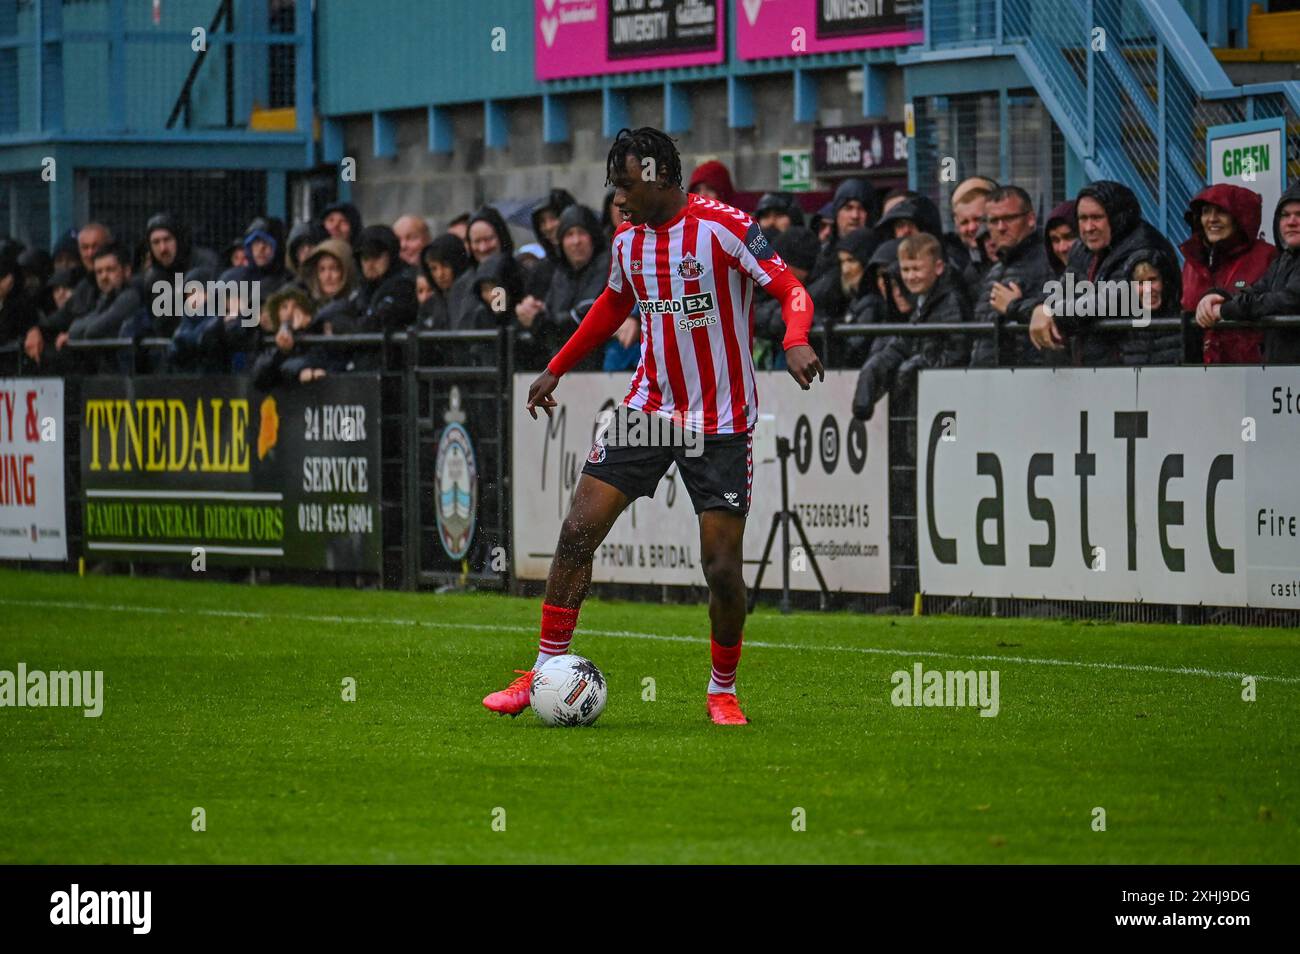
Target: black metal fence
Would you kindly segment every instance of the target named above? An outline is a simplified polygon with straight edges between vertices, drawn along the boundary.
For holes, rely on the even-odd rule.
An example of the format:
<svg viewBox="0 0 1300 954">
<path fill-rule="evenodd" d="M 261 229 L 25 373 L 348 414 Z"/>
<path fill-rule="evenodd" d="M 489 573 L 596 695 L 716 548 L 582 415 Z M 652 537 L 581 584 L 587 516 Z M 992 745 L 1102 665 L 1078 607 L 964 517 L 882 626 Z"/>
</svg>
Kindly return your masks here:
<svg viewBox="0 0 1300 954">
<path fill-rule="evenodd" d="M 540 590 L 540 582 L 514 580 L 510 559 L 510 402 L 518 348 L 531 337 L 508 326 L 500 330 L 430 331 L 302 337 L 304 344 L 377 351 L 381 390 L 382 454 L 383 574 L 368 584 L 403 589 L 472 586 L 526 593 Z M 889 594 L 835 594 L 826 608 L 864 612 L 919 612 L 1001 617 L 1080 618 L 1115 621 L 1300 626 L 1300 612 L 1274 609 L 924 595 L 920 592 L 916 503 L 916 407 L 913 391 L 891 395 L 889 424 L 891 585 Z M 437 546 L 432 473 L 434 450 L 443 427 L 453 421 L 465 421 L 480 457 L 480 492 L 476 536 L 469 555 L 454 562 Z M 1025 330 L 998 322 L 939 325 L 896 324 L 846 325 L 815 329 L 814 339 L 828 367 L 843 366 L 845 355 L 861 354 L 860 339 L 899 335 L 992 335 L 999 342 Z M 83 496 L 80 481 L 79 381 L 73 376 L 65 381 L 66 495 L 69 553 L 82 553 Z M 674 588 L 656 585 L 598 584 L 593 589 L 608 596 L 693 602 L 707 594 L 703 587 Z M 69 341 L 66 348 L 127 351 L 131 367 L 141 367 L 141 354 L 170 346 L 169 338 L 144 338 L 135 340 Z M 299 572 L 262 570 L 254 578 L 366 585 L 361 576 Z M 0 376 L 26 373 L 20 344 L 0 347 Z M 1252 323 L 1220 322 L 1219 328 L 1300 328 L 1300 316 L 1285 316 Z M 1142 330 L 1195 333 L 1186 317 L 1152 319 Z M 1118 334 L 1133 331 L 1131 320 L 1097 320 L 1090 327 L 1098 334 Z M 794 608 L 816 609 L 824 605 L 819 593 L 792 593 Z"/>
</svg>

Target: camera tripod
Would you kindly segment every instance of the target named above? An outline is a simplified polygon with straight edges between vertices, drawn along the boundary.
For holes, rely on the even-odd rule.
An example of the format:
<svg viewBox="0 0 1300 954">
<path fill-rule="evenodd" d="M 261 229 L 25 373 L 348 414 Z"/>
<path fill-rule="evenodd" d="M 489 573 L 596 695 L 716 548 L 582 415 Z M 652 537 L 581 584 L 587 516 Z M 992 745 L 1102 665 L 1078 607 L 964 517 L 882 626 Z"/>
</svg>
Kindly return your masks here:
<svg viewBox="0 0 1300 954">
<path fill-rule="evenodd" d="M 788 500 L 788 461 L 792 452 L 789 438 L 777 436 L 776 442 L 781 478 L 781 508 L 774 514 L 755 580 L 749 594 L 747 613 L 752 613 L 756 606 L 763 576 L 769 560 L 779 524 L 782 534 L 782 593 L 780 608 L 782 614 L 790 614 L 790 538 L 789 527 L 792 522 L 804 547 L 804 553 L 816 576 L 820 589 L 820 608 L 824 610 L 830 593 L 798 514 L 790 510 Z"/>
</svg>

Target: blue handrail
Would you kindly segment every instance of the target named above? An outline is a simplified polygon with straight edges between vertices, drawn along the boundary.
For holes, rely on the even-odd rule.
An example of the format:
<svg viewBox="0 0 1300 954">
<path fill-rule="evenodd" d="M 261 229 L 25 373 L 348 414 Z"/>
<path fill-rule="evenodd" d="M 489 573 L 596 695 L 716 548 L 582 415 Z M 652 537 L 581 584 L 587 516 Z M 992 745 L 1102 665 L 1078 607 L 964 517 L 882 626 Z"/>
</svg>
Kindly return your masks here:
<svg viewBox="0 0 1300 954">
<path fill-rule="evenodd" d="M 1183 5 L 1169 0 L 943 0 L 926 0 L 927 43 L 919 59 L 945 58 L 982 49 L 984 55 L 1015 56 L 1090 177 L 1117 179 L 1136 191 L 1148 220 L 1167 229 L 1179 222 L 1186 205 L 1203 184 L 1204 132 L 1206 126 L 1252 118 L 1258 111 L 1300 123 L 1300 81 L 1234 86 Z M 1106 50 L 1097 52 L 1098 28 Z"/>
</svg>

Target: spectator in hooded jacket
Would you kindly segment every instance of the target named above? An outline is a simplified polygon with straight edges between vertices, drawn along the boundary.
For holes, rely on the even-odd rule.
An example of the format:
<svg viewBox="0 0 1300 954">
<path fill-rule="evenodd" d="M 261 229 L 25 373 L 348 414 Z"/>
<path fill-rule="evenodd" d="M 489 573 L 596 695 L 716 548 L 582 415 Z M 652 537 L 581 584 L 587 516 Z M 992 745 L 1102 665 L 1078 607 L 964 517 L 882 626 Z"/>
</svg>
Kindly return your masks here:
<svg viewBox="0 0 1300 954">
<path fill-rule="evenodd" d="M 291 280 L 291 274 L 285 265 L 285 244 L 283 223 L 277 218 L 257 217 L 250 223 L 245 231 L 242 242 L 246 255 L 246 264 L 241 267 L 230 269 L 223 273 L 220 280 L 257 283 L 262 300 L 268 298 Z"/>
<path fill-rule="evenodd" d="M 531 222 L 536 241 L 544 251 L 544 258 L 528 275 L 525 289 L 526 295 L 543 302 L 553 274 L 560 263 L 561 255 L 558 234 L 559 222 L 561 214 L 577 201 L 566 189 L 551 189 L 547 196 L 537 202 L 531 210 Z"/>
<path fill-rule="evenodd" d="M 781 347 L 786 329 L 780 302 L 761 291 L 754 307 L 754 366 L 763 369 L 784 370 L 786 366 L 784 351 Z M 771 247 L 801 283 L 806 280 L 816 262 L 819 246 L 816 236 L 811 230 L 800 225 L 793 225 L 777 232 Z"/>
<path fill-rule="evenodd" d="M 840 183 L 835 192 L 831 205 L 831 214 L 825 217 L 830 224 L 830 229 L 810 279 L 815 282 L 828 272 L 839 270 L 838 244 L 841 237 L 857 229 L 872 226 L 875 213 L 876 195 L 874 187 L 863 179 L 849 178 Z"/>
<path fill-rule="evenodd" d="M 294 225 L 289 234 L 287 246 L 286 266 L 291 274 L 293 284 L 306 291 L 306 277 L 302 270 L 303 264 L 321 242 L 330 237 L 318 222 L 299 222 Z"/>
<path fill-rule="evenodd" d="M 812 300 L 817 321 L 824 325 L 835 325 L 842 322 L 861 323 L 871 320 L 862 318 L 860 300 L 873 295 L 875 290 L 871 282 L 864 279 L 872 255 L 880 244 L 878 234 L 872 229 L 863 227 L 847 232 L 839 239 L 836 249 L 838 267 L 812 282 L 808 287 L 808 293 Z M 858 305 L 858 314 L 850 316 L 849 311 Z"/>
<path fill-rule="evenodd" d="M 330 238 L 341 240 L 352 245 L 362 228 L 362 220 L 358 209 L 350 202 L 336 202 L 324 208 L 321 218 L 321 225 Z"/>
<path fill-rule="evenodd" d="M 894 323 L 908 320 L 912 309 L 912 299 L 902 279 L 898 254 L 901 240 L 890 239 L 880 243 L 867 261 L 865 280 L 876 289 L 878 302 L 870 302 L 866 305 L 870 310 L 863 313 L 866 320 L 859 323 Z"/>
<path fill-rule="evenodd" d="M 63 236 L 55 243 L 52 253 L 54 271 L 83 268 L 77 231 L 73 229 Z"/>
<path fill-rule="evenodd" d="M 1063 273 L 1067 265 L 1070 253 L 1077 241 L 1077 228 L 1075 220 L 1075 201 L 1067 200 L 1055 206 L 1044 225 L 1043 234 L 1048 263 L 1054 275 L 1059 276 Z"/>
<path fill-rule="evenodd" d="M 1259 237 L 1262 201 L 1258 193 L 1236 185 L 1220 184 L 1205 188 L 1193 198 L 1184 217 L 1193 233 L 1180 247 L 1184 257 L 1182 273 L 1182 307 L 1194 313 L 1201 299 L 1214 288 L 1227 298 L 1261 279 L 1279 250 Z M 1206 323 L 1202 342 L 1204 364 L 1253 364 L 1262 361 L 1263 331 L 1254 329 L 1221 330 Z"/>
<path fill-rule="evenodd" d="M 1170 249 L 1153 248 L 1148 255 L 1131 257 L 1127 279 L 1138 288 L 1139 300 L 1150 318 L 1179 318 L 1182 313 L 1180 303 L 1181 269 Z M 1119 339 L 1121 362 L 1127 366 L 1166 366 L 1199 361 L 1199 341 L 1190 355 L 1181 329 L 1155 330 L 1137 328 Z"/>
<path fill-rule="evenodd" d="M 545 353 L 544 360 L 548 360 L 573 334 L 590 306 L 606 287 L 610 268 L 610 251 L 595 212 L 585 206 L 574 203 L 564 210 L 558 223 L 557 236 L 561 248 L 562 262 L 555 272 L 545 303 L 545 321 L 540 327 Z M 575 370 L 602 370 L 604 362 L 604 349 L 594 349 L 576 366 Z M 639 321 L 630 315 L 618 333 L 635 341 L 639 333 Z"/>
<path fill-rule="evenodd" d="M 833 227 L 833 203 L 826 203 L 811 215 L 809 222 L 809 227 L 818 238 L 819 248 L 827 243 Z"/>
<path fill-rule="evenodd" d="M 1143 220 L 1138 199 L 1128 187 L 1110 180 L 1100 180 L 1081 188 L 1076 201 L 1076 218 L 1080 241 L 1075 245 L 1060 283 L 1066 288 L 1071 277 L 1075 283 L 1121 282 L 1127 290 L 1134 263 L 1159 257 L 1177 258 L 1173 247 L 1162 234 Z M 1057 302 L 1054 309 L 1048 299 L 1057 289 L 1045 289 L 1033 296 L 1029 334 L 1032 345 L 1039 350 L 1071 350 L 1071 363 L 1092 367 L 1118 364 L 1121 348 L 1118 335 L 1088 332 L 1093 320 L 1109 318 L 1136 319 L 1137 314 L 1106 314 L 1112 295 L 1098 293 L 1092 315 L 1078 315 L 1070 302 Z M 1145 340 L 1149 349 L 1160 350 L 1166 346 L 1151 336 L 1165 333 L 1134 329 L 1131 333 Z M 1181 291 L 1166 289 L 1164 293 L 1173 295 Z M 1128 305 L 1128 294 L 1118 296 Z"/>
<path fill-rule="evenodd" d="M 492 253 L 465 274 L 470 279 L 471 307 L 462 309 L 459 330 L 495 330 L 504 327 L 508 322 L 515 321 L 514 309 L 522 297 L 521 273 L 512 256 L 500 251 Z M 527 339 L 517 339 L 515 353 L 517 366 L 524 368 L 540 367 L 539 361 L 544 364 L 549 355 L 543 356 L 544 346 L 530 335 Z M 497 351 L 495 343 L 475 342 L 468 346 L 467 364 L 481 366 L 496 364 Z"/>
<path fill-rule="evenodd" d="M 522 290 L 521 278 L 514 260 L 514 242 L 504 218 L 493 206 L 485 206 L 471 217 L 467 233 L 472 266 L 454 283 L 449 300 L 449 307 L 452 329 L 473 328 L 484 317 L 480 314 L 482 301 L 477 289 L 477 272 L 489 258 L 499 255 L 502 259 L 494 263 L 492 272 Z M 512 311 L 522 296 L 518 294 L 511 297 L 510 307 Z"/>
<path fill-rule="evenodd" d="M 914 395 L 916 374 L 925 368 L 963 367 L 970 356 L 964 335 L 894 336 L 877 338 L 860 373 L 852 405 L 854 416 L 867 421 L 873 416 L 875 404 L 886 392 L 898 397 Z M 921 232 L 903 239 L 898 245 L 899 269 L 902 281 L 913 302 L 909 319 L 913 323 L 940 324 L 968 322 L 971 317 L 970 305 L 961 287 L 953 281 L 940 241 L 932 234 Z"/>
<path fill-rule="evenodd" d="M 921 232 L 929 233 L 940 240 L 947 261 L 959 270 L 964 269 L 969 262 L 969 253 L 959 236 L 943 233 L 941 214 L 937 206 L 926 196 L 913 192 L 906 195 L 881 216 L 877 224 L 877 231 L 882 239 L 894 238 L 899 240 Z M 979 219 L 975 219 L 977 231 Z"/>
<path fill-rule="evenodd" d="M 480 263 L 475 270 L 474 290 L 478 305 L 478 311 L 470 326 L 476 328 L 495 327 L 511 318 L 514 308 L 522 296 L 522 274 L 514 260 L 503 252 L 496 252 Z"/>
<path fill-rule="evenodd" d="M 697 166 L 690 176 L 687 191 L 689 193 L 696 193 L 708 199 L 713 199 L 732 206 L 736 205 L 736 196 L 730 173 L 724 163 L 712 159 Z"/>
<path fill-rule="evenodd" d="M 47 314 L 54 310 L 49 284 L 53 271 L 53 258 L 43 249 L 34 247 L 22 250 L 17 260 L 24 273 L 26 297 L 41 314 Z"/>
<path fill-rule="evenodd" d="M 803 226 L 805 219 L 803 210 L 798 204 L 794 197 L 787 193 L 769 192 L 761 197 L 755 209 L 753 218 L 759 223 L 761 229 L 772 238 L 778 233 L 782 233 L 793 226 Z"/>
<path fill-rule="evenodd" d="M 939 237 L 942 233 L 942 227 L 939 211 L 932 201 L 916 192 L 910 191 L 900 197 L 893 197 L 887 209 L 883 211 L 876 224 L 876 230 L 882 240 L 891 238 L 899 240 L 924 231 Z"/>
<path fill-rule="evenodd" d="M 242 237 L 233 239 L 224 248 L 220 261 L 225 263 L 222 271 L 245 266 L 248 262 L 246 249 L 242 245 Z"/>
<path fill-rule="evenodd" d="M 415 276 L 415 292 L 418 305 L 417 314 L 417 320 L 427 316 L 426 305 L 431 305 L 435 290 L 432 280 L 422 268 Z"/>
<path fill-rule="evenodd" d="M 357 245 L 357 256 L 360 262 L 361 280 L 350 327 L 335 329 L 336 333 L 376 333 L 389 334 L 406 329 L 415 324 L 418 308 L 415 286 L 400 255 L 400 242 L 393 230 L 384 224 L 362 228 Z M 370 370 L 382 367 L 382 353 L 374 347 L 359 346 L 351 350 L 351 359 L 344 362 L 343 370 Z"/>
<path fill-rule="evenodd" d="M 351 245 L 334 237 L 320 243 L 303 263 L 302 270 L 309 295 L 319 310 L 334 302 L 351 304 L 354 300 L 357 283 L 355 259 Z"/>
<path fill-rule="evenodd" d="M 71 297 L 81 277 L 80 266 L 73 269 L 57 269 L 51 276 L 47 285 L 53 311 L 64 306 Z M 46 314 L 52 312 L 47 310 Z"/>
<path fill-rule="evenodd" d="M 173 334 L 167 357 L 167 366 L 170 371 L 181 373 L 224 374 L 230 372 L 230 357 L 227 352 L 223 325 L 225 316 L 217 313 L 216 303 L 208 300 L 208 283 L 217 280 L 217 271 L 211 267 L 200 266 L 191 270 L 189 281 L 196 283 L 186 293 L 183 312 Z"/>
<path fill-rule="evenodd" d="M 919 194 L 912 190 L 901 187 L 895 187 L 887 191 L 881 201 L 880 210 L 880 216 L 886 215 L 897 205 L 906 199 L 911 198 Z"/>
<path fill-rule="evenodd" d="M 187 281 L 192 269 L 198 267 L 213 267 L 217 262 L 217 255 L 209 249 L 193 246 L 189 230 L 169 212 L 159 212 L 151 217 L 146 224 L 146 240 L 148 248 L 147 264 L 142 279 L 143 288 L 151 294 L 155 283 L 161 280 L 171 284 L 178 273 Z"/>
<path fill-rule="evenodd" d="M 872 229 L 861 230 L 872 238 L 872 244 L 863 246 L 855 242 L 856 235 L 852 233 L 844 239 L 845 251 L 852 251 L 852 261 L 841 255 L 841 267 L 845 282 L 854 289 L 847 310 L 835 324 L 851 326 L 908 321 L 913 305 L 910 295 L 902 281 L 898 256 L 900 240 L 892 239 L 874 244 L 878 237 Z M 853 336 L 837 341 L 844 353 L 835 355 L 836 366 L 859 369 L 869 355 L 877 337 Z M 866 259 L 860 280 L 855 272 L 862 261 L 863 248 L 875 247 Z"/>
<path fill-rule="evenodd" d="M 995 353 L 992 337 L 982 334 L 976 337 L 971 346 L 971 368 L 1041 363 L 1038 353 L 1029 347 L 1025 334 L 1031 315 L 1035 295 L 1053 277 L 1030 196 L 1018 186 L 1002 186 L 987 195 L 984 203 L 986 224 L 995 236 L 996 260 L 988 269 L 975 297 L 974 318 L 975 322 L 993 322 L 999 319 L 1018 328 L 1003 336 L 1000 349 Z"/>
<path fill-rule="evenodd" d="M 364 333 L 390 333 L 403 330 L 414 324 L 418 308 L 413 281 L 406 271 L 405 263 L 401 256 L 400 241 L 394 231 L 386 225 L 363 227 L 357 246 L 357 256 L 360 262 L 362 275 L 358 303 L 359 321 L 355 330 Z"/>
<path fill-rule="evenodd" d="M 450 324 L 449 304 L 451 291 L 457 279 L 470 269 L 471 260 L 462 239 L 448 232 L 430 242 L 421 253 L 421 263 L 431 288 L 431 296 L 419 309 L 419 326 L 426 330 L 446 330 Z"/>
<path fill-rule="evenodd" d="M 271 297 L 266 306 L 267 330 L 275 333 L 274 343 L 256 360 L 252 375 L 254 386 L 267 392 L 277 387 L 309 383 L 326 375 L 333 366 L 323 347 L 308 345 L 300 339 L 305 335 L 329 335 L 333 330 L 320 316 L 314 301 L 296 287 L 286 287 Z"/>
<path fill-rule="evenodd" d="M 21 248 L 16 243 L 0 242 L 0 346 L 23 341 L 30 330 L 38 326 L 40 315 L 36 305 L 28 295 L 23 267 L 20 263 Z M 6 357 L 6 373 L 13 370 Z"/>
<path fill-rule="evenodd" d="M 1129 274 L 1129 280 L 1137 285 L 1140 299 L 1152 318 L 1178 318 L 1182 313 L 1179 299 L 1172 293 L 1180 287 L 1180 269 L 1177 261 L 1156 250 L 1150 259 L 1136 260 Z M 1129 366 L 1172 365 L 1185 363 L 1184 343 L 1180 333 L 1135 332 L 1121 340 L 1122 363 Z"/>
<path fill-rule="evenodd" d="M 1212 290 L 1197 303 L 1197 323 L 1209 328 L 1219 320 L 1247 321 L 1282 315 L 1300 315 L 1300 182 L 1289 187 L 1281 196 L 1274 212 L 1273 231 L 1278 253 L 1262 277 L 1249 287 L 1229 297 L 1221 290 Z M 1266 329 L 1264 340 L 1264 360 L 1269 363 L 1292 364 L 1300 363 L 1300 329 L 1292 328 Z"/>
</svg>

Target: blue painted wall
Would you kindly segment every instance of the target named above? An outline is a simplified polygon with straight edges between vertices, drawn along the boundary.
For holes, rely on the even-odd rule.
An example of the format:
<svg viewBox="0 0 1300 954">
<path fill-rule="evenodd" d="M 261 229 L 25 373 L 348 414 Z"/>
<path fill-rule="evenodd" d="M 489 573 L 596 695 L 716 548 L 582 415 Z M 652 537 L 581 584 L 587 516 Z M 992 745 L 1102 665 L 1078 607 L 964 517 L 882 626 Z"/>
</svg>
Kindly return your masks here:
<svg viewBox="0 0 1300 954">
<path fill-rule="evenodd" d="M 330 0 L 317 6 L 318 102 L 321 113 L 334 115 L 423 106 L 434 103 L 528 96 L 540 93 L 534 76 L 532 0 L 356 0 Z M 491 47 L 493 27 L 505 29 L 506 52 L 494 52 Z"/>
<path fill-rule="evenodd" d="M 719 65 L 538 82 L 534 75 L 533 1 L 527 0 L 330 0 L 317 6 L 318 108 L 321 115 L 337 116 L 456 103 L 541 96 L 545 92 L 561 93 L 657 84 L 668 78 L 688 81 L 791 71 L 796 67 L 818 68 L 872 62 L 893 63 L 896 49 L 808 55 L 753 62 L 742 62 L 733 55 L 737 0 L 723 0 L 729 60 Z M 492 50 L 492 29 L 499 26 L 505 30 L 506 52 Z"/>
</svg>

